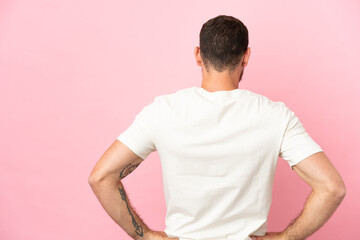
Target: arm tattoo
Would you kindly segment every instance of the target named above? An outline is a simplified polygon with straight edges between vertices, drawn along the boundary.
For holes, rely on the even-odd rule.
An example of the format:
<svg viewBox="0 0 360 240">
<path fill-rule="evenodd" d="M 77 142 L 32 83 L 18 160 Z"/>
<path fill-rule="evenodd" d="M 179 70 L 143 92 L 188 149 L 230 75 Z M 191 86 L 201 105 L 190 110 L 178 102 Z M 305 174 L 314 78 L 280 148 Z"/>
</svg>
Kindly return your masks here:
<svg viewBox="0 0 360 240">
<path fill-rule="evenodd" d="M 122 179 L 135 170 L 140 164 L 140 163 L 133 165 L 131 163 L 125 167 L 120 173 L 120 174 L 119 178 Z"/>
<path fill-rule="evenodd" d="M 124 188 L 119 188 L 118 186 L 119 193 L 120 191 L 121 199 L 124 200 L 127 206 L 128 211 L 132 219 L 132 223 L 134 226 L 136 230 L 135 231 L 138 235 L 142 237 L 143 235 L 143 229 L 141 225 L 137 224 L 137 223 L 133 215 L 130 210 L 127 199 L 126 198 L 126 194 Z"/>
</svg>

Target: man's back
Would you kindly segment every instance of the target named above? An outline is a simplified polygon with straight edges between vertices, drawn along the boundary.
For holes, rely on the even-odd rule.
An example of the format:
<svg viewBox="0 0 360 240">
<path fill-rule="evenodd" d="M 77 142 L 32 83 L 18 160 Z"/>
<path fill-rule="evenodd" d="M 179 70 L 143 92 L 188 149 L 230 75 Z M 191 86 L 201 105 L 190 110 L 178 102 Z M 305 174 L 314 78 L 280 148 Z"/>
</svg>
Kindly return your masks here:
<svg viewBox="0 0 360 240">
<path fill-rule="evenodd" d="M 282 102 L 274 102 L 266 97 L 244 89 L 210 92 L 200 87 L 190 87 L 171 94 L 158 96 L 138 114 L 131 127 L 117 138 L 144 159 L 153 151 L 157 150 L 162 163 L 165 198 L 167 207 L 165 232 L 170 237 L 177 237 L 181 240 L 194 239 L 218 240 L 223 239 L 250 239 L 249 235 L 265 235 L 267 228 L 267 218 L 271 203 L 271 194 L 276 164 L 279 156 L 288 161 L 290 167 L 314 153 L 322 151 L 320 147 L 306 132 L 296 115 Z M 141 144 L 137 139 L 132 143 L 134 128 L 146 136 Z"/>
<path fill-rule="evenodd" d="M 281 102 L 274 102 L 264 96 L 238 88 L 250 56 L 248 33 L 246 26 L 238 19 L 231 16 L 219 15 L 203 24 L 200 33 L 199 45 L 194 48 L 195 63 L 201 67 L 202 77 L 201 87 L 193 87 L 180 90 L 175 93 L 156 97 L 152 103 L 144 107 L 131 124 L 112 144 L 93 168 L 88 180 L 98 198 L 109 215 L 134 239 L 151 240 L 166 240 L 170 239 L 189 240 L 215 240 L 234 239 L 238 240 L 297 239 L 305 239 L 321 227 L 329 218 L 344 198 L 346 191 L 342 178 L 320 147 L 307 133 L 296 115 Z M 136 168 L 154 150 L 158 151 L 162 163 L 165 197 L 167 207 L 165 232 L 151 230 L 129 205 L 121 180 Z M 278 157 L 285 159 L 300 178 L 306 182 L 312 189 L 302 212 L 282 232 L 267 232 L 267 218 L 271 202 L 271 193 L 275 170 Z M 120 211 L 112 206 L 119 206 Z"/>
</svg>

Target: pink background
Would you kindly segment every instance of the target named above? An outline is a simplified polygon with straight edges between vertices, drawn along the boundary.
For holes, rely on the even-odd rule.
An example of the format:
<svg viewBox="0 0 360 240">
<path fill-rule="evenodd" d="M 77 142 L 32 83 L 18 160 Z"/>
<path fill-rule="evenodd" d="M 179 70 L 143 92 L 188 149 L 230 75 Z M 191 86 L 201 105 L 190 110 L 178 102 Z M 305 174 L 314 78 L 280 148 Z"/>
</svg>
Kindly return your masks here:
<svg viewBox="0 0 360 240">
<path fill-rule="evenodd" d="M 211 18 L 222 14 L 236 16 L 248 27 L 251 56 L 240 87 L 266 96 L 275 101 L 282 101 L 296 113 L 309 133 L 319 144 L 342 175 L 347 187 L 347 195 L 331 219 L 309 239 L 346 239 L 360 234 L 357 220 L 360 213 L 359 205 L 360 161 L 359 147 L 360 45 L 360 4 L 358 0 L 290 1 L 115 1 L 34 0 L 30 1 L 2 0 L 0 4 L 0 130 L 1 134 L 0 145 L 0 238 L 5 240 L 16 239 L 58 240 L 87 239 L 130 239 L 126 233 L 106 214 L 88 184 L 89 173 L 97 161 L 118 135 L 128 127 L 137 113 L 157 95 L 172 93 L 183 88 L 201 85 L 201 72 L 194 59 L 193 50 L 198 44 L 201 25 Z M 123 181 L 132 204 L 151 229 L 164 230 L 165 205 L 159 155 L 154 151 L 137 170 Z M 289 167 L 286 161 L 279 158 L 269 219 L 269 231 L 282 230 L 302 209 L 310 189 Z"/>
</svg>

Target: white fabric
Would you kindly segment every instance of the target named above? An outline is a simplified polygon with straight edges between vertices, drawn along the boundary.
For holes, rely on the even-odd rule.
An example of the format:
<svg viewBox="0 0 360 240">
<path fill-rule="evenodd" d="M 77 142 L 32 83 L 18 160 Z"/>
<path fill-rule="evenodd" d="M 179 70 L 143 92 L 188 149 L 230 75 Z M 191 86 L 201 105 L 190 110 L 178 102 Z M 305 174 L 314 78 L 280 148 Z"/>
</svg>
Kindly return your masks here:
<svg viewBox="0 0 360 240">
<path fill-rule="evenodd" d="M 273 180 L 278 157 L 287 161 L 290 167 L 311 155 L 323 149 L 310 137 L 296 115 L 282 101 L 275 102 L 264 96 L 244 89 L 210 92 L 200 87 L 189 87 L 170 94 L 158 96 L 138 113 L 132 123 L 117 139 L 125 144 L 139 156 L 144 159 L 153 151 L 157 151 L 161 160 L 165 199 L 167 208 L 165 233 L 170 237 L 177 237 L 181 240 L 250 240 L 249 235 L 264 235 L 267 230 L 267 219 L 271 203 Z"/>
</svg>

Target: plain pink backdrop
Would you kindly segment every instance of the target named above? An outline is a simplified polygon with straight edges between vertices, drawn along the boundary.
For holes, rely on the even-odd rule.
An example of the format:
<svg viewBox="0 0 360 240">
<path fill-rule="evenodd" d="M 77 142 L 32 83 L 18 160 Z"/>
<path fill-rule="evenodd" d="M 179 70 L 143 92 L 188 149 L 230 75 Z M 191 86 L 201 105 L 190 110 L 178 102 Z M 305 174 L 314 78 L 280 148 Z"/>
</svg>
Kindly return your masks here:
<svg viewBox="0 0 360 240">
<path fill-rule="evenodd" d="M 360 216 L 359 132 L 360 112 L 359 108 L 360 84 L 360 4 L 358 0 L 296 1 L 164 1 L 73 1 L 35 0 L 31 1 L 1 0 L 0 5 L 0 155 L 0 238 L 6 240 L 35 239 L 39 240 L 106 239 L 130 239 L 126 233 L 106 214 L 88 184 L 88 177 L 94 165 L 119 134 L 127 128 L 137 113 L 157 95 L 173 93 L 179 89 L 201 85 L 201 71 L 195 62 L 193 52 L 199 41 L 201 25 L 211 18 L 221 14 L 236 16 L 249 28 L 250 61 L 239 87 L 264 95 L 275 101 L 282 101 L 297 114 L 307 131 L 323 149 L 343 177 L 347 188 L 347 195 L 331 219 L 309 239 L 355 239 L 360 233 L 356 217 Z M 140 167 L 123 181 L 132 205 L 151 229 L 164 230 L 165 207 L 160 159 L 157 152 L 153 152 Z M 302 209 L 310 189 L 289 167 L 283 159 L 278 159 L 268 231 L 282 230 Z"/>
</svg>

